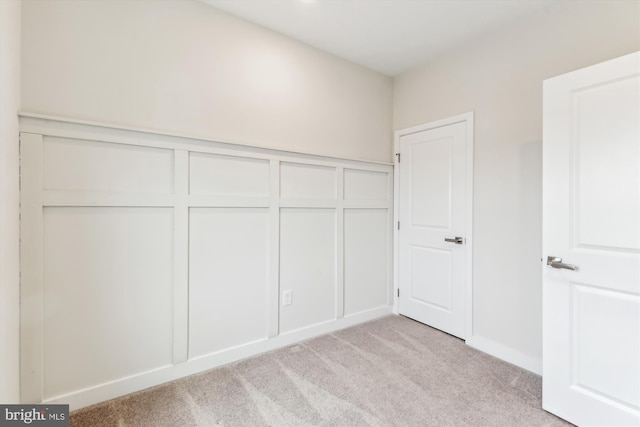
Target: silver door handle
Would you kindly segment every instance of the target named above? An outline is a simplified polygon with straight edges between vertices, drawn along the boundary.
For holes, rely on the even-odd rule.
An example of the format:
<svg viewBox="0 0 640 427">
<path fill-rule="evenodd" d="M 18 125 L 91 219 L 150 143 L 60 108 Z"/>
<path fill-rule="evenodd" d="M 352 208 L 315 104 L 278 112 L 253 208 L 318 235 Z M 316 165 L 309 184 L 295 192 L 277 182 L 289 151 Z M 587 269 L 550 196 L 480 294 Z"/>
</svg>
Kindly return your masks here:
<svg viewBox="0 0 640 427">
<path fill-rule="evenodd" d="M 548 256 L 547 261 L 547 266 L 558 269 L 567 269 L 575 271 L 579 268 L 575 265 L 564 263 L 562 262 L 562 258 L 560 257 Z"/>
<path fill-rule="evenodd" d="M 459 244 L 463 244 L 464 240 L 462 237 L 456 237 L 454 238 L 445 238 L 444 240 L 445 242 L 449 242 Z"/>
</svg>

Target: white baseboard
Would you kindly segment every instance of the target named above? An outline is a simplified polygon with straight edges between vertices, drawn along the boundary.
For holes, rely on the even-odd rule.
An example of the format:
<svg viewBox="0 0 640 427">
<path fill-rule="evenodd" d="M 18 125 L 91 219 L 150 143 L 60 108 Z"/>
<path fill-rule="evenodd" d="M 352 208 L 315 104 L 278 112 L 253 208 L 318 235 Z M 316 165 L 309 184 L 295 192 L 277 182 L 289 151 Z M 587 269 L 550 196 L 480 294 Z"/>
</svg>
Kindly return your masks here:
<svg viewBox="0 0 640 427">
<path fill-rule="evenodd" d="M 477 335 L 475 335 L 466 340 L 466 344 L 476 349 L 503 360 L 517 366 L 542 376 L 542 360 L 538 358 L 534 358 L 524 354 L 516 350 L 494 341 Z"/>
<path fill-rule="evenodd" d="M 367 311 L 279 335 L 275 337 L 246 344 L 189 360 L 183 363 L 161 367 L 156 369 L 70 393 L 45 400 L 43 403 L 62 404 L 69 404 L 71 411 L 141 390 L 183 377 L 218 367 L 272 350 L 290 345 L 308 339 L 392 314 L 392 306 L 384 306 Z"/>
</svg>

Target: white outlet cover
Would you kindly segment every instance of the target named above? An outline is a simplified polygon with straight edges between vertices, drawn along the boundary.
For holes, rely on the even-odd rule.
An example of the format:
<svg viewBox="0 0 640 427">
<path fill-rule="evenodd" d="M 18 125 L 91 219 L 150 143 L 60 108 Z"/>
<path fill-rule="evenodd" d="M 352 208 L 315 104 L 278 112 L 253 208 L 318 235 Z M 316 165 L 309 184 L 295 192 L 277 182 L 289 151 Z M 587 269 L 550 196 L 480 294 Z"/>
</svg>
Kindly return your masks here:
<svg viewBox="0 0 640 427">
<path fill-rule="evenodd" d="M 282 303 L 283 306 L 290 305 L 292 304 L 292 291 L 290 290 L 288 290 L 283 292 Z"/>
</svg>

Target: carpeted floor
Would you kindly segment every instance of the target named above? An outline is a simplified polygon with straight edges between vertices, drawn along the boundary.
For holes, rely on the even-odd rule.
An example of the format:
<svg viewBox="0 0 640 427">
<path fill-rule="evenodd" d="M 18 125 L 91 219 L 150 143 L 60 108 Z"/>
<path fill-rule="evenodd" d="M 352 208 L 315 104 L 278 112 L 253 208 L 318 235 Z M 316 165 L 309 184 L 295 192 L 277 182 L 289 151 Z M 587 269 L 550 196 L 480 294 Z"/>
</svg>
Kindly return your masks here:
<svg viewBox="0 0 640 427">
<path fill-rule="evenodd" d="M 434 329 L 400 316 L 389 316 L 384 318 L 169 383 L 74 412 L 70 419 L 71 426 L 312 426 L 564 426 L 569 424 L 541 409 L 541 377 L 468 347 L 462 341 Z"/>
</svg>

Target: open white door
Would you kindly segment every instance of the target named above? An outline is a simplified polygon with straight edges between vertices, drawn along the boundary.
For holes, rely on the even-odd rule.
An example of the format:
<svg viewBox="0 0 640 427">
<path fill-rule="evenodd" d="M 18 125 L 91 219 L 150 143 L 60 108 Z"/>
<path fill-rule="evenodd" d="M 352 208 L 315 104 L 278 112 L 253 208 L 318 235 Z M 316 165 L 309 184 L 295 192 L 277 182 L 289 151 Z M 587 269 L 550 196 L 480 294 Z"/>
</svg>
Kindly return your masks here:
<svg viewBox="0 0 640 427">
<path fill-rule="evenodd" d="M 640 76 L 640 54 L 636 53 L 544 81 L 543 204 L 543 399 L 543 408 L 579 426 L 640 425 Z"/>
<path fill-rule="evenodd" d="M 398 210 L 399 226 L 398 241 L 399 313 L 461 338 L 466 338 L 466 324 L 470 313 L 471 251 L 471 209 L 473 117 L 471 113 L 397 132 L 397 145 L 401 158 L 398 168 Z"/>
</svg>

